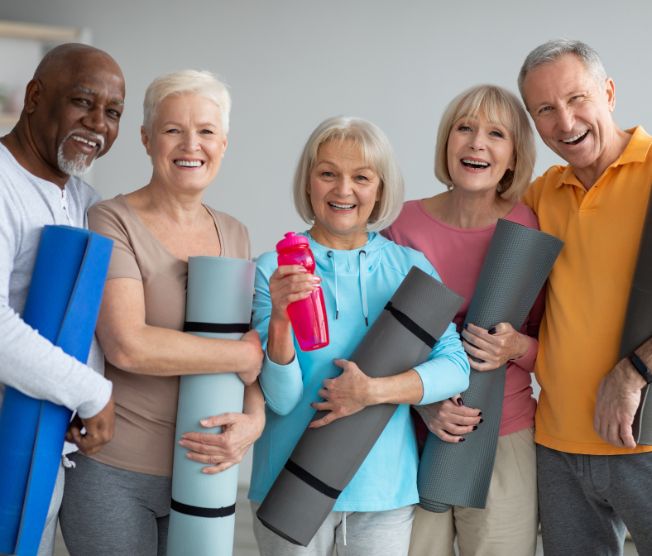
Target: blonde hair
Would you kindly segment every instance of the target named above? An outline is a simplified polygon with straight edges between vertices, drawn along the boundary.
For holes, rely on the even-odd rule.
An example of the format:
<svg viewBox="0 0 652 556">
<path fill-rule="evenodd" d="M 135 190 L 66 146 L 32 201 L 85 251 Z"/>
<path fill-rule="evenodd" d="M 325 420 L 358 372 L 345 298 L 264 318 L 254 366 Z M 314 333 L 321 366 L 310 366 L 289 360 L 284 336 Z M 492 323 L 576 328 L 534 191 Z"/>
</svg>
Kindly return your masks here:
<svg viewBox="0 0 652 556">
<path fill-rule="evenodd" d="M 201 71 L 189 69 L 166 74 L 157 78 L 147 87 L 143 104 L 143 127 L 149 133 L 156 114 L 157 108 L 164 99 L 171 95 L 178 95 L 188 93 L 194 93 L 215 102 L 220 111 L 222 129 L 224 134 L 228 134 L 231 103 L 230 95 L 225 84 L 209 71 Z"/>
<path fill-rule="evenodd" d="M 315 216 L 308 193 L 310 174 L 314 166 L 320 146 L 331 141 L 351 141 L 360 148 L 363 158 L 380 177 L 380 197 L 369 220 L 368 230 L 380 230 L 390 225 L 398 216 L 403 202 L 404 188 L 403 179 L 390 143 L 387 137 L 379 127 L 364 119 L 349 117 L 332 117 L 321 122 L 306 142 L 295 172 L 293 187 L 294 204 L 299 214 L 306 223 L 313 224 Z"/>
<path fill-rule="evenodd" d="M 518 200 L 531 181 L 536 155 L 534 137 L 527 115 L 522 104 L 516 96 L 502 87 L 491 85 L 478 85 L 464 91 L 450 102 L 442 116 L 438 130 L 435 154 L 435 176 L 443 183 L 450 187 L 454 186 L 448 166 L 447 148 L 449 135 L 454 125 L 460 118 L 467 117 L 473 118 L 482 115 L 490 121 L 504 126 L 511 135 L 514 146 L 514 172 L 508 170 L 497 185 L 497 194 L 508 200 Z"/>
</svg>

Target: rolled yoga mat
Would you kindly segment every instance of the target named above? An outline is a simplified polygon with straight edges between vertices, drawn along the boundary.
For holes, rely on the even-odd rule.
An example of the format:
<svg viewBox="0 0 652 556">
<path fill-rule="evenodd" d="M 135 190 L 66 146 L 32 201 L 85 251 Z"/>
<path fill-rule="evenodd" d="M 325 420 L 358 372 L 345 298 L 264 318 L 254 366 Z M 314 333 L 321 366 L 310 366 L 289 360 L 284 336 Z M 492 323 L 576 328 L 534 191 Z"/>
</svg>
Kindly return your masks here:
<svg viewBox="0 0 652 556">
<path fill-rule="evenodd" d="M 184 432 L 219 432 L 219 428 L 210 430 L 200 426 L 199 419 L 228 412 L 243 412 L 244 386 L 236 373 L 213 374 L 181 376 L 176 427 L 172 485 L 172 495 L 167 552 L 168 556 L 230 556 L 233 549 L 238 466 L 233 466 L 225 471 L 212 475 L 202 474 L 201 469 L 206 465 L 187 459 L 187 450 L 177 444 Z M 239 339 L 250 327 L 255 271 L 255 264 L 247 260 L 218 257 L 190 257 L 188 265 L 188 278 L 185 331 L 210 338 Z"/>
<path fill-rule="evenodd" d="M 620 358 L 626 357 L 652 336 L 652 196 L 649 202 L 646 216 L 642 231 L 637 262 L 633 278 L 621 341 Z M 637 444 L 646 445 L 652 445 L 652 392 L 649 384 L 643 388 L 641 395 L 641 401 L 637 410 L 632 427 L 635 440 Z"/>
<path fill-rule="evenodd" d="M 322 428 L 306 429 L 287 462 L 257 512 L 257 516 L 265 526 L 292 543 L 307 546 L 333 507 L 338 496 L 355 474 L 393 414 L 397 406 L 391 403 L 367 407 L 356 414 L 335 421 Z M 427 360 L 437 340 L 445 331 L 464 300 L 432 277 L 417 268 L 413 267 L 350 358 L 361 370 L 374 377 L 389 376 L 409 369 Z M 318 412 L 313 419 L 320 419 L 326 412 Z"/>
<path fill-rule="evenodd" d="M 421 507 L 429 511 L 444 512 L 454 505 L 467 507 L 484 508 L 493 469 L 504 395 L 505 366 L 493 371 L 481 372 L 471 371 L 470 386 L 462 395 L 465 405 L 482 409 L 484 422 L 478 430 L 466 436 L 464 443 L 449 443 L 441 441 L 436 435 L 429 433 L 421 457 L 418 480 Z M 517 330 L 521 328 L 564 243 L 555 237 L 510 221 L 499 219 L 490 244 L 465 321 L 488 329 L 501 322 L 508 322 Z"/>
<path fill-rule="evenodd" d="M 33 399 L 7 386 L 0 416 L 0 553 L 33 555 L 37 553 L 60 463 L 65 434 L 72 414 L 69 409 L 46 401 Z M 30 286 L 22 318 L 43 336 L 81 362 L 86 362 L 94 333 L 113 242 L 105 237 L 82 229 L 64 226 L 46 226 L 42 232 Z"/>
</svg>

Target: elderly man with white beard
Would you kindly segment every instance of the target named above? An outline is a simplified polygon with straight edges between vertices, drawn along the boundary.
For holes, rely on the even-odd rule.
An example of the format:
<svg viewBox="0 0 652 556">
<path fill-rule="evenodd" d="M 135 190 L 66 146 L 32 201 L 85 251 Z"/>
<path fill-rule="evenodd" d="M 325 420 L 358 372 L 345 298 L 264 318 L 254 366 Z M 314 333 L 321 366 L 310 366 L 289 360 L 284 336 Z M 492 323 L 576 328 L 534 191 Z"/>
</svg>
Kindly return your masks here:
<svg viewBox="0 0 652 556">
<path fill-rule="evenodd" d="M 47 400 L 77 412 L 81 422 L 70 427 L 68 437 L 85 453 L 94 453 L 112 438 L 114 414 L 111 383 L 97 372 L 103 370 L 103 357 L 95 341 L 87 365 L 81 363 L 41 336 L 21 318 L 43 226 L 50 224 L 86 227 L 86 211 L 100 196 L 79 177 L 90 168 L 94 160 L 108 151 L 117 136 L 125 95 L 124 79 L 118 64 L 105 52 L 83 44 L 66 44 L 55 48 L 45 55 L 26 87 L 25 102 L 19 120 L 11 132 L 0 139 L 0 406 L 5 384 L 35 398 Z M 63 488 L 63 474 L 60 470 L 38 555 L 52 554 L 57 515 Z"/>
</svg>

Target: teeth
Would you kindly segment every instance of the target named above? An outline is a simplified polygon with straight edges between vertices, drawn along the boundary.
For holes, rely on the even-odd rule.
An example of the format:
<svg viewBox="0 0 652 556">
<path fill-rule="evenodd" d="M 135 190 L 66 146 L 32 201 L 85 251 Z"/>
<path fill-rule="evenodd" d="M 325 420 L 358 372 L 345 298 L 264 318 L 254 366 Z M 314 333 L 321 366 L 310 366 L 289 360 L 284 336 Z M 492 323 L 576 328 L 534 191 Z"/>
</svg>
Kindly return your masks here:
<svg viewBox="0 0 652 556">
<path fill-rule="evenodd" d="M 340 204 L 332 202 L 329 202 L 329 205 L 337 209 L 348 210 L 346 209 L 351 209 L 355 207 L 355 204 Z"/>
<path fill-rule="evenodd" d="M 97 147 L 97 142 L 92 141 L 80 136 L 76 135 L 72 136 L 73 140 L 86 144 L 94 148 Z"/>
<path fill-rule="evenodd" d="M 201 166 L 202 162 L 198 160 L 192 160 L 194 161 L 186 160 L 175 160 L 175 164 L 178 166 L 187 167 L 197 167 Z"/>
<path fill-rule="evenodd" d="M 588 130 L 580 133 L 570 138 L 566 139 L 562 139 L 562 142 L 568 144 L 574 143 L 584 136 L 588 131 Z"/>
<path fill-rule="evenodd" d="M 490 163 L 474 160 L 466 159 L 462 159 L 462 163 L 466 165 L 467 165 L 480 168 L 485 168 L 489 167 Z"/>
</svg>

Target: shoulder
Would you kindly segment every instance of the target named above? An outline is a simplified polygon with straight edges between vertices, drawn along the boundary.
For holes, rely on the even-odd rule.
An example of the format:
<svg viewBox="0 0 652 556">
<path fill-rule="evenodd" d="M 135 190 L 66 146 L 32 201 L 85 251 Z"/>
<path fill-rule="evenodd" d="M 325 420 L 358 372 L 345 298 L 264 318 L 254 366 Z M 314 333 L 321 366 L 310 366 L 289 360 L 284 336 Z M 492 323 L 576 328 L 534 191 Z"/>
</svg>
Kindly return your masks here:
<svg viewBox="0 0 652 556">
<path fill-rule="evenodd" d="M 250 258 L 250 242 L 248 230 L 244 224 L 234 217 L 224 212 L 218 211 L 209 206 L 206 207 L 212 215 L 221 233 L 226 244 L 226 247 L 230 256 L 235 256 L 245 258 Z"/>
<path fill-rule="evenodd" d="M 89 228 L 95 231 L 106 234 L 110 230 L 122 230 L 123 232 L 129 227 L 128 223 L 133 218 L 126 203 L 123 196 L 119 195 L 113 199 L 102 201 L 90 207 L 88 211 L 88 218 Z"/>
<path fill-rule="evenodd" d="M 521 202 L 517 202 L 507 218 L 509 220 L 531 228 L 538 228 L 538 220 L 532 209 Z"/>
<path fill-rule="evenodd" d="M 70 194 L 76 198 L 79 206 L 85 210 L 89 209 L 93 205 L 101 201 L 101 195 L 90 185 L 79 178 L 73 176 L 69 180 L 66 187 Z"/>
<path fill-rule="evenodd" d="M 381 254 L 381 264 L 389 266 L 393 268 L 401 274 L 405 275 L 414 266 L 416 266 L 428 274 L 439 277 L 431 263 L 428 260 L 421 252 L 413 248 L 400 245 L 386 238 L 378 238 L 383 241 L 380 246 Z"/>
<path fill-rule="evenodd" d="M 255 258 L 255 262 L 258 269 L 267 275 L 271 275 L 277 266 L 277 255 L 275 251 L 268 251 L 261 254 Z"/>
<path fill-rule="evenodd" d="M 553 165 L 543 174 L 534 180 L 525 193 L 523 197 L 523 203 L 532 209 L 536 213 L 540 202 L 547 192 L 553 191 L 560 182 L 567 167 L 560 165 Z"/>
<path fill-rule="evenodd" d="M 247 229 L 245 225 L 240 221 L 231 215 L 227 213 L 217 210 L 209 206 L 205 206 L 212 214 L 217 221 L 222 226 L 227 230 L 231 231 L 232 230 L 247 233 Z"/>
</svg>

